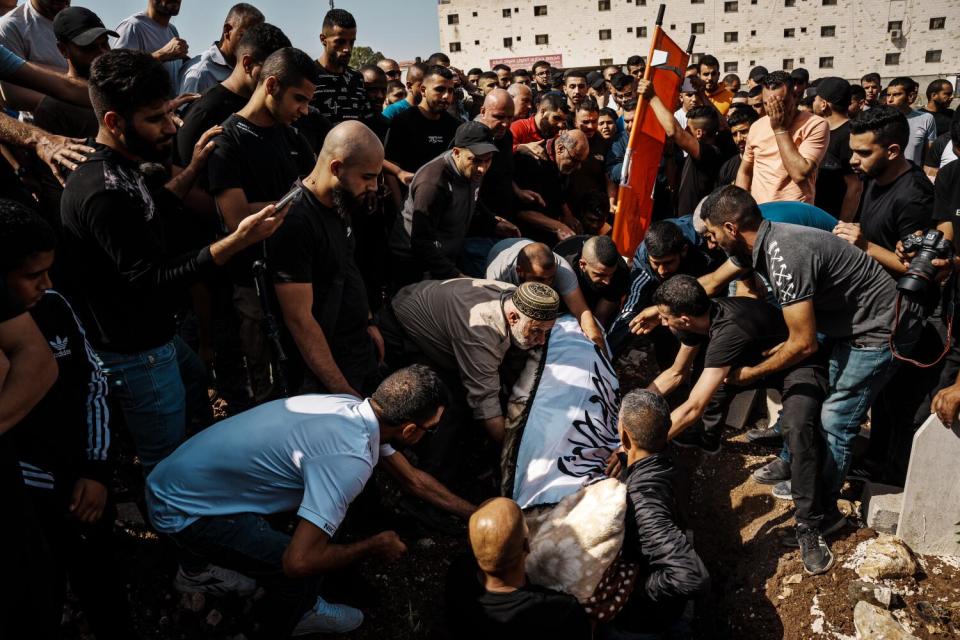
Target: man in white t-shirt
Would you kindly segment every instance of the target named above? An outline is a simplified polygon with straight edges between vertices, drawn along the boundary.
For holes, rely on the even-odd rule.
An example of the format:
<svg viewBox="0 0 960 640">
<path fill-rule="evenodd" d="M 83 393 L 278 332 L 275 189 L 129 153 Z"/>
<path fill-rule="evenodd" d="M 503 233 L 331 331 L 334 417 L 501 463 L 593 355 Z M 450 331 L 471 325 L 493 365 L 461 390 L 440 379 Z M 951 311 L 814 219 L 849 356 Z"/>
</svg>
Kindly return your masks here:
<svg viewBox="0 0 960 640">
<path fill-rule="evenodd" d="M 488 254 L 485 278 L 519 286 L 525 282 L 538 282 L 550 286 L 557 292 L 569 311 L 576 317 L 585 335 L 606 352 L 606 345 L 603 331 L 586 302 L 575 272 L 566 259 L 551 251 L 546 244 L 534 242 L 525 238 L 507 238 L 494 245 Z"/>
<path fill-rule="evenodd" d="M 890 81 L 886 93 L 886 104 L 897 109 L 907 117 L 909 126 L 909 138 L 903 155 L 918 167 L 922 167 L 924 157 L 930 146 L 937 138 L 936 123 L 932 114 L 912 108 L 913 104 L 916 100 L 919 86 L 911 77 L 897 77 Z"/>
<path fill-rule="evenodd" d="M 179 80 L 182 69 L 189 60 L 188 54 L 189 48 L 187 42 L 180 37 L 176 27 L 169 21 L 179 13 L 181 0 L 149 0 L 147 10 L 124 19 L 115 30 L 121 35 L 114 45 L 114 49 L 130 49 L 146 52 L 162 62 L 170 75 L 174 92 L 180 84 Z"/>
<path fill-rule="evenodd" d="M 159 532 L 169 535 L 185 553 L 182 560 L 217 563 L 195 573 L 182 565 L 174 583 L 181 591 L 210 591 L 209 586 L 239 573 L 256 577 L 266 590 L 261 621 L 262 637 L 278 638 L 309 633 L 347 633 L 364 621 L 361 611 L 317 598 L 318 576 L 368 557 L 379 557 L 386 563 L 397 560 L 407 549 L 395 532 L 387 531 L 348 544 L 333 540 L 351 502 L 360 494 L 378 463 L 396 477 L 401 487 L 420 498 L 461 517 L 468 517 L 476 507 L 453 494 L 430 476 L 416 469 L 389 445 L 412 446 L 437 426 L 446 404 L 446 389 L 430 368 L 416 364 L 392 374 L 364 401 L 348 395 L 306 395 L 273 401 L 224 420 L 189 439 L 155 468 L 148 478 L 146 492 L 150 521 Z M 271 528 L 264 516 L 295 511 L 300 518 L 292 536 Z"/>
<path fill-rule="evenodd" d="M 60 11 L 69 6 L 69 2 L 62 0 L 28 0 L 0 18 L 0 42 L 18 56 L 29 62 L 43 65 L 64 73 L 67 71 L 67 61 L 58 49 L 53 27 L 53 20 Z M 3 96 L 10 108 L 22 111 L 32 111 L 43 97 L 41 93 L 7 83 L 1 83 Z"/>
</svg>

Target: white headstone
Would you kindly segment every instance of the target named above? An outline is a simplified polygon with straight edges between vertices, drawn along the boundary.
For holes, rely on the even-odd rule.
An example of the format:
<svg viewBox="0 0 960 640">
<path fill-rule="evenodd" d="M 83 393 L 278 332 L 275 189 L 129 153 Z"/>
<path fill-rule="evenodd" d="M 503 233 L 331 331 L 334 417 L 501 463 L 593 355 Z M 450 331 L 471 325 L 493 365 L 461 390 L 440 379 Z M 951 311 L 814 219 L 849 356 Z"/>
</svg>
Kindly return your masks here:
<svg viewBox="0 0 960 640">
<path fill-rule="evenodd" d="M 960 556 L 960 467 L 960 427 L 946 428 L 935 415 L 931 415 L 915 435 L 904 490 L 902 506 L 896 533 L 915 551 L 922 554 Z"/>
</svg>

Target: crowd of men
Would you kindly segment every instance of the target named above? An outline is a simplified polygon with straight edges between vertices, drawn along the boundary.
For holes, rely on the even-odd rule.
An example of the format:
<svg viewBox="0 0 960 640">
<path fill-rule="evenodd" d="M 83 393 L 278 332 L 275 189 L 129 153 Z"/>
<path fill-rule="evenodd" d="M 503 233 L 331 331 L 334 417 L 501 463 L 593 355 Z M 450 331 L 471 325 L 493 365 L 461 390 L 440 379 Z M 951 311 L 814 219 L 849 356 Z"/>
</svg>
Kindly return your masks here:
<svg viewBox="0 0 960 640">
<path fill-rule="evenodd" d="M 731 400 L 744 389 L 777 390 L 783 406 L 769 428 L 748 431 L 750 441 L 782 449 L 752 477 L 795 506 L 796 526 L 777 543 L 796 548 L 808 574 L 825 573 L 835 562 L 826 538 L 848 525 L 836 502 L 847 478 L 903 482 L 913 432 L 932 411 L 950 426 L 960 411 L 960 349 L 953 334 L 954 244 L 960 244 L 960 120 L 950 109 L 954 88 L 946 79 L 931 82 L 918 109 L 919 86 L 911 77 L 811 78 L 806 70 L 752 69 L 745 84 L 706 54 L 686 70 L 677 105 L 659 98 L 639 55 L 601 69 L 454 68 L 442 52 L 403 69 L 391 58 L 355 69 L 349 65 L 359 29 L 351 13 L 334 8 L 323 18 L 320 59 L 312 60 L 250 3 L 232 6 L 214 43 L 197 57 L 173 24 L 181 0 L 155 0 L 110 31 L 95 13 L 64 0 L 28 0 L 0 18 L 0 84 L 7 113 L 0 116 L 0 479 L 7 518 L 0 542 L 12 592 L 0 608 L 2 637 L 57 638 L 69 583 L 98 639 L 137 637 L 112 542 L 118 430 L 131 442 L 143 476 L 145 513 L 179 560 L 174 585 L 179 591 L 248 594 L 263 586 L 251 638 L 346 632 L 362 625 L 362 611 L 318 596 L 323 575 L 367 558 L 394 563 L 407 549 L 394 530 L 363 537 L 340 526 L 377 466 L 428 508 L 467 520 L 472 556 L 452 564 L 445 611 L 468 637 L 679 638 L 689 633 L 686 602 L 709 590 L 708 572 L 680 526 L 668 443 L 717 453 Z M 506 424 L 503 382 L 526 352 L 543 347 L 559 314 L 572 313 L 586 337 L 613 360 L 638 343 L 652 347 L 662 371 L 648 388 L 623 394 L 619 417 L 620 447 L 607 469 L 626 481 L 628 502 L 624 556 L 637 562 L 641 574 L 614 618 L 591 615 L 572 597 L 529 582 L 524 569 L 530 539 L 521 509 L 507 497 L 457 495 L 478 455 L 495 471 Z M 639 103 L 668 134 L 655 188 L 654 219 L 630 263 L 610 238 L 623 166 Z M 872 407 L 869 450 L 855 459 L 853 444 Z M 212 397 L 227 399 L 232 416 L 213 424 Z"/>
</svg>

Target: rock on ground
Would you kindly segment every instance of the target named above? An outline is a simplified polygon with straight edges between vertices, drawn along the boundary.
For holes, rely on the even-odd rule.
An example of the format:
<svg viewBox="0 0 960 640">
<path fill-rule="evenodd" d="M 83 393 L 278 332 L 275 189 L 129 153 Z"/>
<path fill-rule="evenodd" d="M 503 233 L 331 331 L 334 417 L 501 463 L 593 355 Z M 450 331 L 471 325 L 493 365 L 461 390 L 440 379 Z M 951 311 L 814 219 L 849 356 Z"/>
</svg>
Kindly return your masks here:
<svg viewBox="0 0 960 640">
<path fill-rule="evenodd" d="M 901 539 L 895 536 L 882 535 L 866 547 L 866 557 L 857 570 L 859 577 L 873 579 L 902 578 L 913 576 L 916 572 L 917 565 L 911 550 Z"/>
<path fill-rule="evenodd" d="M 861 600 L 856 606 L 854 612 L 854 623 L 857 633 L 858 640 L 918 640 L 915 636 L 909 633 L 895 620 L 890 612 Z"/>
</svg>

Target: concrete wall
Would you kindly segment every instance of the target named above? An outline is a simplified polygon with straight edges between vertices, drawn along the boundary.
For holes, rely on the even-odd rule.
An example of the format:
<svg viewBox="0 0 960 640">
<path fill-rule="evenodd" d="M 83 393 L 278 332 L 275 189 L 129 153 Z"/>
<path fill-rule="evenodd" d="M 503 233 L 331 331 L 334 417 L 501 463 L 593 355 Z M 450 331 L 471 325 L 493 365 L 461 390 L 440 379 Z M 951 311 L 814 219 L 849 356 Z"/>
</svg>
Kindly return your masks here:
<svg viewBox="0 0 960 640">
<path fill-rule="evenodd" d="M 668 2 L 664 27 L 677 42 L 685 47 L 694 23 L 704 23 L 704 33 L 698 35 L 694 53 L 713 53 L 726 69 L 745 78 L 752 65 L 763 64 L 772 70 L 782 68 L 785 59 L 792 59 L 794 67 L 806 67 L 813 77 L 835 75 L 857 79 L 867 71 L 877 71 L 885 79 L 908 74 L 916 79 L 953 76 L 960 71 L 960 49 L 955 43 L 960 31 L 960 0 L 835 0 L 837 4 L 824 6 L 824 0 L 793 0 L 795 7 L 784 6 L 792 0 L 737 0 L 737 12 L 725 12 L 725 0 L 678 0 Z M 438 13 L 442 50 L 450 56 L 455 66 L 488 68 L 490 59 L 561 54 L 564 66 L 595 66 L 608 57 L 620 65 L 632 54 L 647 55 L 659 4 L 656 0 L 609 0 L 610 10 L 600 12 L 597 0 L 439 0 Z M 887 31 L 889 21 L 902 21 L 902 38 L 893 41 Z M 946 17 L 944 29 L 929 30 L 931 17 Z M 941 50 L 941 62 L 926 63 L 927 50 Z M 899 53 L 899 64 L 885 65 L 886 54 Z M 834 26 L 835 36 L 821 37 L 822 26 Z M 546 5 L 547 16 L 534 16 L 534 6 Z M 821 68 L 821 58 L 833 57 L 833 68 Z M 737 32 L 737 42 L 725 42 L 724 32 Z M 600 29 L 610 29 L 611 40 L 599 40 Z M 549 44 L 536 45 L 537 34 L 548 35 Z M 449 14 L 457 14 L 459 24 L 447 24 Z M 512 48 L 502 46 L 505 36 L 514 39 Z M 783 37 L 786 28 L 795 29 L 793 38 Z M 451 43 L 459 42 L 461 51 L 451 53 Z M 638 35 L 640 27 L 647 27 L 647 36 Z M 510 9 L 511 17 L 503 17 L 503 9 Z"/>
</svg>

